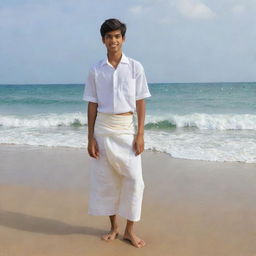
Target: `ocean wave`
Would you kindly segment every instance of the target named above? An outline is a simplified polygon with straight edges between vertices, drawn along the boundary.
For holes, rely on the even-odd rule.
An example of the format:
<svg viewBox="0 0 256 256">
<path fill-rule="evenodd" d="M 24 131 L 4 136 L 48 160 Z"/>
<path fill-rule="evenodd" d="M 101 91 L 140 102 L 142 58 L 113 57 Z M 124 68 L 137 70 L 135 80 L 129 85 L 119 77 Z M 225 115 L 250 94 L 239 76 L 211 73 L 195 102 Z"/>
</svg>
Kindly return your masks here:
<svg viewBox="0 0 256 256">
<path fill-rule="evenodd" d="M 19 127 L 36 128 L 40 128 L 63 127 L 79 127 L 84 126 L 87 124 L 87 120 L 86 115 L 87 114 L 79 112 L 77 113 L 72 113 L 58 114 L 54 113 L 48 114 L 40 114 L 27 116 L 7 115 L 0 115 L 0 126 L 7 127 Z"/>
<path fill-rule="evenodd" d="M 145 129 L 152 129 L 161 130 L 177 128 L 191 128 L 189 127 L 196 128 L 202 130 L 256 130 L 256 115 L 248 114 L 215 114 L 195 113 L 184 115 L 180 115 L 172 114 L 174 115 L 156 116 L 147 116 L 145 124 Z"/>
<path fill-rule="evenodd" d="M 194 113 L 193 114 L 181 115 L 175 115 L 177 114 L 163 116 L 151 115 L 146 115 L 145 126 L 145 130 L 171 130 L 179 128 L 190 129 L 188 128 L 193 128 L 201 130 L 256 130 L 256 115 L 246 114 L 216 114 Z M 87 118 L 86 113 L 79 112 L 75 113 L 67 113 L 59 114 L 53 113 L 22 116 L 14 115 L 0 115 L 0 126 L 7 127 L 24 127 L 39 128 L 62 127 L 79 127 L 87 125 Z"/>
</svg>

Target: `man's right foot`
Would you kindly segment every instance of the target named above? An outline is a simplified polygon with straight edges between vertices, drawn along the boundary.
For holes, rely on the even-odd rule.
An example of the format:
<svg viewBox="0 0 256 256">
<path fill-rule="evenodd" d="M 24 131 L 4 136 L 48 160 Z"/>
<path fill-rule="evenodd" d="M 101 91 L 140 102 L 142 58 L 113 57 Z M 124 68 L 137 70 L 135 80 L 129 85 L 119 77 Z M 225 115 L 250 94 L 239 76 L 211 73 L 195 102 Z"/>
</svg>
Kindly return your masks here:
<svg viewBox="0 0 256 256">
<path fill-rule="evenodd" d="M 111 231 L 101 237 L 101 239 L 107 241 L 111 241 L 117 238 L 119 233 L 118 230 L 111 230 Z"/>
</svg>

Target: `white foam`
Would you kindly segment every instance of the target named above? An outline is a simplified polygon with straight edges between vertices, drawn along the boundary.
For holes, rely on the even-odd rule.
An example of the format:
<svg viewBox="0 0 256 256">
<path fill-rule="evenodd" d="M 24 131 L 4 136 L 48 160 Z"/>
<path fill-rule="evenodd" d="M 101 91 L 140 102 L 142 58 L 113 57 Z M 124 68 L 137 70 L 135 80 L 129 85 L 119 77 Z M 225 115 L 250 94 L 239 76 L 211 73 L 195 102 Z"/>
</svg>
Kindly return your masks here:
<svg viewBox="0 0 256 256">
<path fill-rule="evenodd" d="M 145 148 L 148 149 L 167 153 L 176 158 L 191 159 L 213 161 L 237 161 L 249 163 L 256 163 L 256 133 L 253 131 L 255 135 L 247 136 L 246 130 L 242 135 L 238 136 L 237 131 L 233 134 L 229 134 L 226 131 L 222 132 L 221 131 L 214 133 L 209 131 L 194 133 L 196 132 L 175 132 L 171 133 L 154 131 L 145 131 Z M 0 129 L 0 143 L 41 146 L 54 147 L 62 147 L 83 148 L 87 148 L 87 139 L 86 128 L 84 127 L 76 129 L 69 129 L 65 128 L 50 129 L 41 129 L 41 130 L 32 128 L 28 129 L 24 128 Z"/>
<path fill-rule="evenodd" d="M 184 115 L 168 114 L 160 116 L 153 115 L 148 115 L 146 118 L 145 124 L 150 123 L 156 123 L 167 120 L 172 124 L 178 127 L 195 127 L 202 130 L 256 130 L 256 115 L 248 114 L 215 114 L 195 113 Z"/>
<path fill-rule="evenodd" d="M 213 161 L 218 161 L 222 162 L 227 161 L 237 161 L 249 163 L 256 163 L 256 132 L 254 136 L 243 136 L 235 134 L 230 135 L 225 132 L 224 133 L 220 132 L 213 133 L 209 131 L 202 133 L 184 133 L 186 132 L 178 133 L 169 133 L 161 132 L 160 134 L 153 131 L 145 133 L 146 149 L 149 149 L 167 153 L 176 158 Z"/>
<path fill-rule="evenodd" d="M 201 130 L 256 130 L 256 115 L 246 114 L 215 114 L 195 113 L 184 115 L 171 114 L 161 115 L 147 115 L 146 117 L 145 124 L 152 123 L 157 123 L 163 121 L 168 121 L 172 124 L 179 128 L 184 127 L 195 127 Z M 0 115 L 0 126 L 7 127 L 17 127 L 40 128 L 44 127 L 45 128 L 63 126 L 72 126 L 72 124 L 77 123 L 83 125 L 87 124 L 86 114 L 81 112 L 76 112 L 74 113 L 70 113 L 58 114 L 54 113 L 46 114 L 29 115 L 25 116 L 9 115 Z"/>
<path fill-rule="evenodd" d="M 55 147 L 64 147 L 81 148 L 85 148 L 87 145 L 87 138 L 86 131 L 81 129 L 74 129 L 76 130 L 66 129 L 59 130 L 53 129 L 41 130 L 30 128 L 31 129 L 17 128 L 13 128 L 6 131 L 0 129 L 0 144 L 5 144 L 28 145 L 38 146 Z"/>
<path fill-rule="evenodd" d="M 175 123 L 179 127 L 183 127 L 187 125 L 200 127 L 200 129 L 177 129 L 166 132 L 159 130 L 145 130 L 145 148 L 167 153 L 176 158 L 192 159 L 214 161 L 239 161 L 249 163 L 256 163 L 256 142 L 255 115 L 219 115 L 197 114 L 189 115 L 169 115 L 168 119 Z M 5 125 L 0 126 L 0 143 L 29 145 L 53 147 L 62 147 L 87 148 L 87 127 L 84 126 L 87 122 L 86 113 L 76 113 L 37 115 L 23 117 L 19 116 L 0 116 L 0 123 Z M 158 122 L 161 120 L 166 120 L 166 117 L 147 116 L 146 123 L 151 122 Z M 83 126 L 75 127 L 73 125 L 77 119 Z"/>
<path fill-rule="evenodd" d="M 87 122 L 86 116 L 84 113 L 78 112 L 76 113 L 72 113 L 58 114 L 54 113 L 46 114 L 28 115 L 23 117 L 24 116 L 10 115 L 0 115 L 0 125 L 1 125 L 5 127 L 18 127 L 39 128 L 45 128 L 63 126 L 71 126 L 73 122 L 78 122 L 82 124 L 80 125 L 85 125 Z"/>
</svg>

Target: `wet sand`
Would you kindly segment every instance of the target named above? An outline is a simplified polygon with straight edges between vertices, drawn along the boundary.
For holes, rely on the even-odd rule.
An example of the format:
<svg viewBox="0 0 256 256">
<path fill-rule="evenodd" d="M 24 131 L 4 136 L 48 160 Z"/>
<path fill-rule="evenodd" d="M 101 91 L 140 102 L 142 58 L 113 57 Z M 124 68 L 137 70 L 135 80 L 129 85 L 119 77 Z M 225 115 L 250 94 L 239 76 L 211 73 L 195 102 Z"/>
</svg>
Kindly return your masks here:
<svg viewBox="0 0 256 256">
<path fill-rule="evenodd" d="M 63 256 L 134 255 L 217 256 L 256 256 L 256 165 L 240 163 L 222 163 L 202 161 L 174 159 L 164 153 L 144 152 L 142 157 L 145 188 L 141 221 L 135 224 L 135 232 L 147 242 L 146 248 L 138 249 L 122 240 L 122 236 L 110 243 L 100 240 L 100 236 L 109 230 L 108 218 L 87 215 L 88 185 L 88 158 L 86 149 L 54 148 L 6 145 L 0 145 L 0 256 L 49 256 Z M 125 220 L 119 217 L 121 235 L 125 227 Z"/>
</svg>

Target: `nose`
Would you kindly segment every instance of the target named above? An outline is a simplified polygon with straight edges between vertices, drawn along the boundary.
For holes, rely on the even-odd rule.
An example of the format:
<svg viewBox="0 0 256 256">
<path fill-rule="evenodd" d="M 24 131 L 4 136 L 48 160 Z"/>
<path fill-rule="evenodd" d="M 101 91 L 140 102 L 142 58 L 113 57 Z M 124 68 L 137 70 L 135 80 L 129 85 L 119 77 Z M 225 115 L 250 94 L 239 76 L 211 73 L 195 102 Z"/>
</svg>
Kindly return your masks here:
<svg viewBox="0 0 256 256">
<path fill-rule="evenodd" d="M 111 43 L 115 43 L 116 42 L 116 38 L 114 37 L 111 38 Z"/>
</svg>

